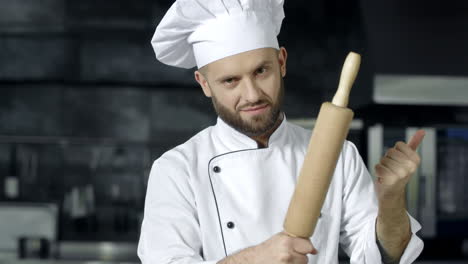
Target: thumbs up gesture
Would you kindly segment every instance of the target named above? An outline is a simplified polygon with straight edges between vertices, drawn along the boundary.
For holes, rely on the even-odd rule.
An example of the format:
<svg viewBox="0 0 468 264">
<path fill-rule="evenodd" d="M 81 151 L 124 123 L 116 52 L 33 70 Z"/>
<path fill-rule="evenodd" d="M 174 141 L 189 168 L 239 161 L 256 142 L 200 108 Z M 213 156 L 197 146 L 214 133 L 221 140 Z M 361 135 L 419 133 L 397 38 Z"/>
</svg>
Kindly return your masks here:
<svg viewBox="0 0 468 264">
<path fill-rule="evenodd" d="M 416 151 L 417 148 L 423 140 L 425 134 L 424 130 L 418 130 L 412 137 L 408 143 L 402 142 L 397 142 L 392 148 L 388 149 L 386 153 L 375 167 L 376 177 L 376 183 L 375 181 L 377 195 L 380 203 L 384 202 L 386 200 L 401 199 L 405 194 L 405 188 L 412 175 L 416 170 L 420 163 L 420 157 Z"/>
</svg>

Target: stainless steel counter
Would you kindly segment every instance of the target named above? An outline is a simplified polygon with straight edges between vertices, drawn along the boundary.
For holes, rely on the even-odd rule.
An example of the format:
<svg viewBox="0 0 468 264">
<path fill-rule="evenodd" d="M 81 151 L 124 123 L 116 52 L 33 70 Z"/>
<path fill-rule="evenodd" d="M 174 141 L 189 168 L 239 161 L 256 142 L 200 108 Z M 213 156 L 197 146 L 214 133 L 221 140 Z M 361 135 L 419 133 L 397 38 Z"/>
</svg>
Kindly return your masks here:
<svg viewBox="0 0 468 264">
<path fill-rule="evenodd" d="M 94 261 L 73 261 L 51 260 L 27 260 L 5 261 L 5 262 L 0 260 L 0 264 L 139 264 L 135 262 L 114 262 Z M 467 264 L 468 262 L 466 261 L 426 261 L 422 262 L 415 262 L 415 264 Z M 347 264 L 347 262 L 342 262 L 339 264 Z"/>
<path fill-rule="evenodd" d="M 111 242 L 98 242 L 94 243 L 86 242 L 77 242 L 67 241 L 65 242 L 61 242 L 58 246 L 58 256 L 60 259 L 73 260 L 96 260 L 122 263 L 123 262 L 138 262 L 139 260 L 137 256 L 137 243 Z"/>
<path fill-rule="evenodd" d="M 0 264 L 139 264 L 136 262 L 116 262 L 96 261 L 79 261 L 59 260 L 38 260 L 33 259 L 29 260 L 0 260 Z"/>
<path fill-rule="evenodd" d="M 24 260 L 12 259 L 0 259 L 0 264 L 138 264 L 141 262 L 131 262 L 109 261 L 90 261 L 68 260 L 51 260 L 29 259 Z M 414 264 L 467 264 L 468 262 L 467 260 L 457 261 L 445 261 L 439 260 L 441 261 L 418 261 Z M 340 264 L 347 264 L 350 262 L 340 262 Z"/>
<path fill-rule="evenodd" d="M 108 243 L 104 242 L 96 243 L 92 243 L 68 242 L 61 246 L 62 257 L 58 259 L 18 259 L 16 253 L 17 252 L 0 252 L 0 264 L 139 264 L 140 262 L 136 256 L 136 244 L 130 243 Z M 418 261 L 414 264 L 468 264 L 468 260 L 450 261 L 438 260 L 440 261 Z M 348 264 L 349 262 L 344 261 L 339 264 Z"/>
<path fill-rule="evenodd" d="M 117 263 L 130 264 L 139 263 L 139 260 L 137 256 L 137 243 L 113 242 L 89 242 L 67 241 L 61 241 L 60 243 L 52 245 L 50 256 L 48 259 L 17 259 L 18 254 L 15 250 L 4 251 L 0 251 L 0 264 L 33 264 L 37 263 L 46 264 L 110 264 Z"/>
</svg>

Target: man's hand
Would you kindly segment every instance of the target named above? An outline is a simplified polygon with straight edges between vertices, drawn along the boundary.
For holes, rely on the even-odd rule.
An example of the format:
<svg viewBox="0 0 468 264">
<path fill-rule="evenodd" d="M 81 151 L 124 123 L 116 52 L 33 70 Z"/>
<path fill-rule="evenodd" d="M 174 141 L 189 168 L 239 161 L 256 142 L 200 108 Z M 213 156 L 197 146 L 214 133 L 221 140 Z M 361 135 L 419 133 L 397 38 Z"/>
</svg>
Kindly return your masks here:
<svg viewBox="0 0 468 264">
<path fill-rule="evenodd" d="M 307 254 L 317 254 L 317 251 L 309 240 L 300 238 L 294 238 L 282 232 L 275 235 L 266 241 L 256 246 L 248 248 L 226 258 L 217 264 L 266 264 L 264 263 L 273 264 L 306 264 L 308 261 Z"/>
<path fill-rule="evenodd" d="M 410 179 L 412 174 L 415 172 L 420 163 L 420 158 L 416 150 L 426 133 L 422 130 L 418 130 L 413 136 L 408 144 L 401 141 L 396 143 L 394 147 L 388 150 L 385 155 L 375 167 L 377 179 L 376 180 L 376 189 L 379 201 L 379 203 L 384 202 L 389 199 L 393 201 L 404 197 L 406 185 Z"/>
<path fill-rule="evenodd" d="M 389 149 L 379 163 L 375 166 L 376 174 L 376 183 L 375 183 L 379 206 L 379 210 L 376 225 L 376 235 L 381 248 L 382 259 L 384 263 L 398 263 L 411 237 L 411 233 L 409 219 L 406 212 L 406 201 L 405 192 L 406 186 L 412 175 L 416 170 L 420 163 L 420 158 L 416 151 L 425 134 L 423 130 L 418 130 L 407 144 L 403 142 L 397 142 L 393 148 Z"/>
</svg>

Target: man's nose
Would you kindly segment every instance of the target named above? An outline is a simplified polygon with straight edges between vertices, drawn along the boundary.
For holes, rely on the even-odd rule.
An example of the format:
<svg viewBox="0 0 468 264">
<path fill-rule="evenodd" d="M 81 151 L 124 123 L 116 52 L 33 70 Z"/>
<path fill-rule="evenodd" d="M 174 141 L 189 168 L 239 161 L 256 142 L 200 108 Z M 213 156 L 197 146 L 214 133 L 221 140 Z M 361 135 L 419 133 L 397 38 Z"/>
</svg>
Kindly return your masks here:
<svg viewBox="0 0 468 264">
<path fill-rule="evenodd" d="M 246 79 L 244 85 L 244 99 L 249 102 L 253 103 L 258 102 L 261 96 L 261 91 L 260 89 L 254 81 L 250 79 Z"/>
</svg>

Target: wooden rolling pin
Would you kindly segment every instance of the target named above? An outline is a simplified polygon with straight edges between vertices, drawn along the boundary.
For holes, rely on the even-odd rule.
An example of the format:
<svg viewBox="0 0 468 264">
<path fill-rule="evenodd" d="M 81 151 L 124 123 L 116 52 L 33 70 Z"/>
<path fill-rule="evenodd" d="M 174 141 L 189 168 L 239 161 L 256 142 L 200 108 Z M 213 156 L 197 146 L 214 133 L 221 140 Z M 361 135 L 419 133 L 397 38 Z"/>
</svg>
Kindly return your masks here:
<svg viewBox="0 0 468 264">
<path fill-rule="evenodd" d="M 293 196 L 290 203 L 283 227 L 285 232 L 290 235 L 296 237 L 308 238 L 311 237 L 315 229 L 336 165 L 341 150 L 348 133 L 350 124 L 354 115 L 353 111 L 347 108 L 349 95 L 350 90 L 353 84 L 360 66 L 360 55 L 352 52 L 347 57 L 343 66 L 339 84 L 337 91 L 331 103 L 327 102 L 322 104 L 311 138 L 308 148 Z"/>
</svg>

